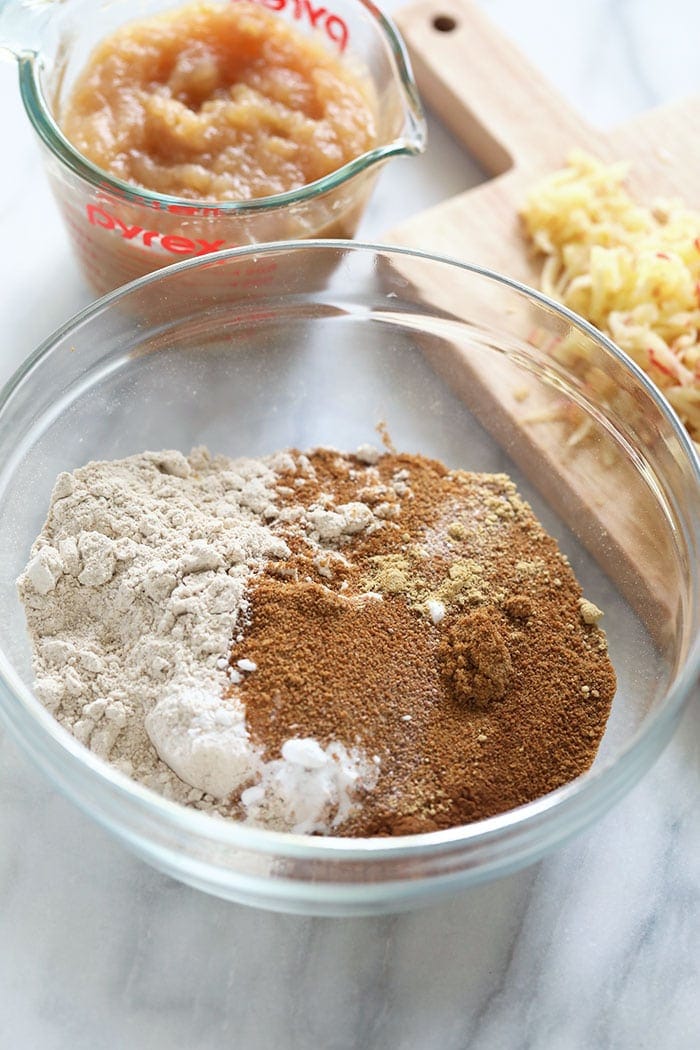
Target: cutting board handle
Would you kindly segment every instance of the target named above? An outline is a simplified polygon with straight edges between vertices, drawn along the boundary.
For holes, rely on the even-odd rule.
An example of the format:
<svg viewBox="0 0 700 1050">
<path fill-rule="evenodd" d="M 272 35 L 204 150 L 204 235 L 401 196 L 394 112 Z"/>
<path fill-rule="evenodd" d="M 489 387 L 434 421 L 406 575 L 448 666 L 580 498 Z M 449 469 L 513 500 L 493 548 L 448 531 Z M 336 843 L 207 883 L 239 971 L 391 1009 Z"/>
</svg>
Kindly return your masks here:
<svg viewBox="0 0 700 1050">
<path fill-rule="evenodd" d="M 395 18 L 409 49 L 421 93 L 428 105 L 436 111 L 490 175 L 498 175 L 513 167 L 526 168 L 562 163 L 562 143 L 584 145 L 595 135 L 513 44 L 468 0 L 421 0 L 395 14 Z"/>
</svg>

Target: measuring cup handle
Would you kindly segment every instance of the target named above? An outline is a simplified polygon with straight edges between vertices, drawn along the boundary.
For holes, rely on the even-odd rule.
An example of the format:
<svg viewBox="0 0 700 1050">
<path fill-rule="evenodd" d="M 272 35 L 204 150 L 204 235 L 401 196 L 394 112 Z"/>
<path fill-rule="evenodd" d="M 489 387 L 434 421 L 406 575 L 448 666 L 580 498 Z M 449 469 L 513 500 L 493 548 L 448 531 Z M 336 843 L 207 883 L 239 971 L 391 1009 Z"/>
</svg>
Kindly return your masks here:
<svg viewBox="0 0 700 1050">
<path fill-rule="evenodd" d="M 8 53 L 18 59 L 35 53 L 39 50 L 42 30 L 50 15 L 51 9 L 55 4 L 55 0 L 0 0 L 0 54 Z"/>
</svg>

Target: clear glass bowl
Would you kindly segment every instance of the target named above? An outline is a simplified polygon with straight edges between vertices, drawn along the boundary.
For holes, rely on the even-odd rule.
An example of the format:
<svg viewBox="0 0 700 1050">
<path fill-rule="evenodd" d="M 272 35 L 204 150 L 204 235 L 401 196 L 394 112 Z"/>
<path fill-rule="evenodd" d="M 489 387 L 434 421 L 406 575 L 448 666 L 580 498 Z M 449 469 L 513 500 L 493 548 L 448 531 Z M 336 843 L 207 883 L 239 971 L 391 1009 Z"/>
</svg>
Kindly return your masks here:
<svg viewBox="0 0 700 1050">
<path fill-rule="evenodd" d="M 644 375 L 594 329 L 538 294 L 498 275 L 414 252 L 339 241 L 277 243 L 183 264 L 150 275 L 92 305 L 52 336 L 23 366 L 0 395 L 0 599 L 4 629 L 0 641 L 0 715 L 19 742 L 62 791 L 142 858 L 175 877 L 221 897 L 280 910 L 342 914 L 406 908 L 530 863 L 598 818 L 643 774 L 671 736 L 698 672 L 700 652 L 700 472 L 693 448 L 675 416 Z M 599 755 L 589 773 L 529 805 L 462 828 L 399 839 L 349 840 L 292 836 L 224 822 L 166 801 L 103 763 L 61 728 L 32 694 L 30 651 L 14 582 L 43 521 L 55 475 L 95 458 L 121 457 L 149 448 L 207 446 L 228 455 L 259 455 L 287 446 L 333 445 L 346 450 L 372 440 L 379 420 L 385 421 L 398 448 L 434 456 L 457 468 L 509 472 L 571 561 L 588 597 L 602 607 L 619 688 Z"/>
</svg>

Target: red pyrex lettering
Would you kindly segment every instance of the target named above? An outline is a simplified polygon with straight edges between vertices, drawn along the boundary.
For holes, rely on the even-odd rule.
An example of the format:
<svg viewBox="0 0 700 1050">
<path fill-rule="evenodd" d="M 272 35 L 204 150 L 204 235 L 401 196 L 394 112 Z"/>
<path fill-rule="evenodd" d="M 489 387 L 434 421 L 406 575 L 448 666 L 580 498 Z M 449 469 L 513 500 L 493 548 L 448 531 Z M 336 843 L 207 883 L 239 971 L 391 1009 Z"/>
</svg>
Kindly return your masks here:
<svg viewBox="0 0 700 1050">
<path fill-rule="evenodd" d="M 214 252 L 224 247 L 225 240 L 208 241 L 200 238 L 194 239 L 177 235 L 165 234 L 136 225 L 130 226 L 111 214 L 103 207 L 92 204 L 86 204 L 87 218 L 91 225 L 116 232 L 125 240 L 141 241 L 146 248 L 151 248 L 158 244 L 163 250 L 176 254 L 194 254 L 198 256 Z"/>
<path fill-rule="evenodd" d="M 340 52 L 345 51 L 349 38 L 349 32 L 347 24 L 344 19 L 330 11 L 322 5 L 315 7 L 311 0 L 257 0 L 257 2 L 271 10 L 280 12 L 288 8 L 295 20 L 307 20 L 313 28 L 322 29 L 333 43 L 337 45 Z"/>
</svg>

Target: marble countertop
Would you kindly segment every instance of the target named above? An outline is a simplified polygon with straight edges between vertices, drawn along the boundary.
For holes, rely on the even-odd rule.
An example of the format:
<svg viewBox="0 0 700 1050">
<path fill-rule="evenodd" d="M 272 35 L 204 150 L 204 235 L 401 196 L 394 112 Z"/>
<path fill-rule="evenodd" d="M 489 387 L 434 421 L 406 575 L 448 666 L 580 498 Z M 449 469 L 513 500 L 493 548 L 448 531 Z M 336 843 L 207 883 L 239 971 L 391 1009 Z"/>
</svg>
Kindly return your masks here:
<svg viewBox="0 0 700 1050">
<path fill-rule="evenodd" d="M 394 916 L 336 920 L 280 916 L 225 903 L 180 885 L 143 865 L 55 792 L 0 729 L 0 1048 L 11 1050 L 218 1050 L 223 1047 L 340 1050 L 606 1050 L 693 1050 L 700 1045 L 700 1013 L 697 1008 L 700 959 L 700 706 L 694 702 L 664 755 L 636 788 L 592 830 L 533 867 L 419 912 Z M 699 89 L 700 10 L 689 0 L 527 0 L 480 0 L 486 9 L 590 121 L 606 127 L 656 103 Z M 37 147 L 19 101 L 15 71 L 10 62 L 0 65 L 0 130 L 8 158 L 0 174 L 0 287 L 0 382 L 56 326 L 89 300 L 43 178 Z M 430 120 L 430 146 L 423 158 L 397 161 L 385 171 L 359 234 L 368 240 L 409 214 L 477 182 L 478 169 L 436 121 Z M 397 0 L 383 0 L 387 12 L 398 7 Z"/>
</svg>

